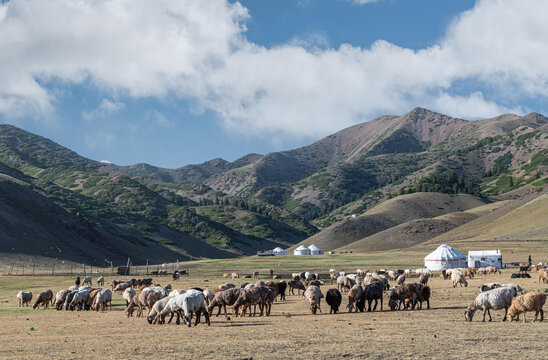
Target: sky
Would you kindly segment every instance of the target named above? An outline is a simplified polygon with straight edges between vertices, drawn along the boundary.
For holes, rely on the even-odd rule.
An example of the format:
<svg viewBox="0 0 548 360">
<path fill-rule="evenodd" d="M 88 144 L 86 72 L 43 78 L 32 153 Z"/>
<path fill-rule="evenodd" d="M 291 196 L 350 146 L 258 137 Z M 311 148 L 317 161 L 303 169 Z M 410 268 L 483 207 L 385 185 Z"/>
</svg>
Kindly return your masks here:
<svg viewBox="0 0 548 360">
<path fill-rule="evenodd" d="M 548 1 L 528 0 L 467 0 L 451 1 L 429 0 L 183 0 L 47 0 L 0 0 L 0 123 L 8 123 L 46 137 L 89 158 L 126 165 L 143 162 L 162 167 L 174 168 L 219 157 L 232 161 L 248 153 L 266 153 L 304 146 L 343 128 L 387 114 L 401 115 L 419 106 L 460 118 L 473 120 L 511 113 L 522 115 L 533 111 L 548 114 L 548 6 Z"/>
</svg>

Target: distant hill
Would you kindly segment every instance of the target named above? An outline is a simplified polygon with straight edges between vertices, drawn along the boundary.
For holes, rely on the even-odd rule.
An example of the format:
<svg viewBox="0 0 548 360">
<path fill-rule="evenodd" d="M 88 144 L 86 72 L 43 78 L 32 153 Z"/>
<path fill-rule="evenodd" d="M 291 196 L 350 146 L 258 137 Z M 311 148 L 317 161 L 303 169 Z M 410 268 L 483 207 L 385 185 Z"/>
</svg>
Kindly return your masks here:
<svg viewBox="0 0 548 360">
<path fill-rule="evenodd" d="M 400 229 L 406 227 L 414 220 L 414 226 L 419 227 L 426 226 L 425 232 L 429 226 L 424 222 L 415 219 L 433 218 L 437 216 L 466 210 L 483 205 L 488 201 L 466 194 L 453 195 L 438 193 L 414 193 L 397 197 L 383 202 L 359 216 L 349 218 L 328 228 L 298 244 L 308 246 L 313 243 L 326 250 L 345 249 L 364 250 L 376 250 L 385 248 L 406 247 L 404 246 L 385 246 L 388 244 L 382 244 L 384 237 L 375 237 L 372 246 L 362 247 L 353 245 L 360 240 L 382 232 L 388 229 L 392 229 L 400 225 Z M 444 220 L 436 220 L 440 223 Z"/>
<path fill-rule="evenodd" d="M 206 257 L 225 257 L 247 255 L 277 246 L 287 247 L 314 242 L 327 249 L 362 251 L 409 246 L 460 233 L 480 219 L 470 209 L 495 201 L 513 200 L 527 193 L 539 194 L 548 178 L 548 118 L 536 113 L 521 116 L 506 114 L 491 119 L 471 121 L 451 117 L 419 108 L 400 116 L 388 115 L 347 128 L 301 148 L 263 155 L 249 154 L 233 162 L 217 159 L 173 169 L 165 169 L 146 164 L 123 166 L 101 163 L 88 159 L 47 139 L 10 125 L 0 125 L 0 177 L 5 181 L 0 194 L 1 201 L 10 204 L 0 217 L 0 235 L 0 251 L 32 252 L 37 255 L 51 255 L 55 238 L 64 239 L 56 244 L 68 258 L 101 263 L 101 257 L 121 259 L 129 255 L 142 262 L 151 257 L 173 261 L 181 256 Z M 82 236 L 69 229 L 56 229 L 71 223 L 78 214 L 79 221 L 85 221 L 106 242 L 88 244 L 89 239 L 80 241 L 81 246 L 69 245 Z M 13 196 L 20 197 L 29 208 L 55 206 L 58 215 L 46 221 L 35 213 L 16 210 Z M 24 228 L 33 228 L 42 246 L 35 246 L 25 238 Z M 93 255 L 83 256 L 87 247 Z M 508 232 L 507 236 L 515 238 L 520 236 Z"/>
</svg>

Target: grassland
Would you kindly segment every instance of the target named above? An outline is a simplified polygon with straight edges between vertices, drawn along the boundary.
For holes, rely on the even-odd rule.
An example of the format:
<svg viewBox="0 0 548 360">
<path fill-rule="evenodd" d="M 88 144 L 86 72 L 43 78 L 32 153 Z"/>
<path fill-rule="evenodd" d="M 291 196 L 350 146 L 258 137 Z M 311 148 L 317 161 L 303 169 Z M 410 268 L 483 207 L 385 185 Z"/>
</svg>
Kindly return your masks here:
<svg viewBox="0 0 548 360">
<path fill-rule="evenodd" d="M 448 359 L 497 358 L 503 357 L 537 359 L 545 358 L 545 342 L 539 334 L 546 334 L 548 323 L 502 323 L 502 311 L 494 312 L 493 323 L 482 323 L 478 315 L 471 324 L 464 321 L 463 310 L 477 295 L 479 285 L 486 282 L 516 282 L 527 290 L 544 290 L 548 285 L 538 283 L 533 272 L 533 279 L 510 279 L 511 270 L 504 270 L 502 275 L 471 279 L 467 288 L 452 288 L 450 282 L 435 277 L 431 279 L 432 297 L 430 310 L 392 312 L 387 310 L 388 293 L 384 297 L 383 311 L 367 313 L 329 315 L 329 307 L 322 301 L 323 315 L 308 314 L 308 306 L 300 296 L 288 296 L 286 301 L 276 302 L 269 317 L 224 318 L 213 316 L 210 328 L 202 324 L 191 328 L 171 324 L 160 326 L 150 325 L 142 318 L 125 318 L 124 303 L 120 295 L 115 295 L 112 311 L 104 313 L 22 309 L 17 306 L 15 295 L 21 289 L 32 291 L 35 296 L 43 289 L 50 288 L 55 292 L 72 284 L 74 277 L 28 276 L 0 276 L 0 318 L 3 325 L 0 329 L 0 358 L 5 359 L 99 358 L 106 359 L 132 358 L 141 359 L 157 357 L 193 359 L 204 358 L 222 359 L 351 358 L 399 359 L 418 358 Z M 315 270 L 324 273 L 331 267 L 354 272 L 356 267 L 376 267 L 399 268 L 419 266 L 427 248 L 411 249 L 368 254 L 343 254 L 334 256 L 249 258 L 197 261 L 182 265 L 190 270 L 190 275 L 171 285 L 178 288 L 196 287 L 213 288 L 226 281 L 221 277 L 222 272 L 237 271 L 243 275 L 258 268 L 264 280 L 269 269 L 287 278 L 287 274 L 299 270 Z M 505 261 L 524 261 L 527 256 L 516 247 L 516 252 L 505 254 Z M 547 246 L 540 244 L 533 256 L 535 261 L 546 260 L 548 256 Z M 171 281 L 170 277 L 156 277 L 155 281 L 165 285 Z M 343 293 L 342 309 L 346 308 L 347 298 Z M 251 279 L 234 279 L 237 285 Z M 327 284 L 321 288 L 324 293 L 333 286 Z"/>
</svg>

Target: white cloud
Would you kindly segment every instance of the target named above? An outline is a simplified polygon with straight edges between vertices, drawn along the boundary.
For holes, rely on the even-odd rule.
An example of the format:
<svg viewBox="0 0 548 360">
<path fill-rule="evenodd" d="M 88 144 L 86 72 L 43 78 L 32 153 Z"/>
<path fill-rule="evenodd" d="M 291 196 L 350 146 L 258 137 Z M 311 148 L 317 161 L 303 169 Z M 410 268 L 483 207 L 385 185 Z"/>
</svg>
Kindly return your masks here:
<svg viewBox="0 0 548 360">
<path fill-rule="evenodd" d="M 203 109 L 216 111 L 225 127 L 245 133 L 260 134 L 274 139 L 286 136 L 319 136 L 382 113 L 402 113 L 418 105 L 430 106 L 442 112 L 467 118 L 494 116 L 504 111 L 520 111 L 503 105 L 523 96 L 548 96 L 548 24 L 545 20 L 548 1 L 479 0 L 473 9 L 462 14 L 448 28 L 446 35 L 438 44 L 416 51 L 378 40 L 368 49 L 345 44 L 334 50 L 317 39 L 303 42 L 297 38 L 285 45 L 268 48 L 249 42 L 244 35 L 248 11 L 238 3 L 231 4 L 224 0 L 147 1 L 143 0 L 80 1 L 62 0 L 11 0 L 0 7 L 0 113 L 18 115 L 28 112 L 47 112 L 55 102 L 55 94 L 42 85 L 52 80 L 62 84 L 89 84 L 112 96 L 161 97 L 173 96 L 188 99 Z M 475 90 L 450 96 L 454 82 L 471 79 L 490 89 L 490 100 Z"/>
<path fill-rule="evenodd" d="M 104 98 L 96 109 L 89 111 L 84 111 L 81 116 L 86 120 L 102 119 L 111 115 L 125 108 L 125 104 L 120 102 L 112 101 Z"/>
<path fill-rule="evenodd" d="M 175 123 L 167 119 L 163 114 L 156 110 L 148 110 L 146 114 L 146 119 L 151 121 L 153 126 L 158 126 L 167 128 L 171 128 L 175 126 Z"/>
</svg>

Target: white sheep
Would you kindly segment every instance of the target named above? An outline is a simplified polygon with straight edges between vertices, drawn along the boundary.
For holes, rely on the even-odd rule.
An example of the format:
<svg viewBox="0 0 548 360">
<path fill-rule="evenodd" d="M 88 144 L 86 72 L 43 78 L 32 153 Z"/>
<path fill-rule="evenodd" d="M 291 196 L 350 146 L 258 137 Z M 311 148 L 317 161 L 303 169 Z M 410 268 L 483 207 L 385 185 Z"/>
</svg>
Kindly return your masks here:
<svg viewBox="0 0 548 360">
<path fill-rule="evenodd" d="M 92 277 L 90 276 L 86 276 L 83 278 L 82 285 L 89 284 L 89 286 L 92 286 Z"/>
<path fill-rule="evenodd" d="M 517 295 L 514 289 L 507 287 L 502 287 L 480 293 L 472 304 L 465 311 L 465 319 L 468 321 L 472 321 L 475 311 L 479 309 L 483 310 L 483 321 L 484 323 L 486 314 L 489 314 L 489 321 L 493 321 L 490 313 L 490 309 L 496 310 L 505 309 L 505 313 L 503 321 L 506 321 L 508 309 L 511 306 L 513 298 Z"/>
<path fill-rule="evenodd" d="M 210 289 L 206 289 L 202 291 L 205 299 L 206 305 L 207 306 L 209 306 L 210 301 L 214 298 L 214 296 Z"/>
<path fill-rule="evenodd" d="M 79 311 L 80 310 L 81 310 L 83 305 L 86 303 L 91 293 L 87 290 L 79 290 L 74 296 L 70 304 L 70 310 L 74 310 L 77 306 Z"/>
<path fill-rule="evenodd" d="M 127 288 L 124 290 L 123 297 L 126 302 L 126 306 L 129 305 L 129 304 L 135 296 L 136 294 L 135 290 L 132 288 Z"/>
<path fill-rule="evenodd" d="M 104 280 L 105 282 L 104 276 L 100 276 L 97 280 L 97 285 L 100 286 L 104 286 Z"/>
<path fill-rule="evenodd" d="M 461 273 L 457 271 L 453 271 L 451 275 L 452 284 L 454 288 L 458 285 L 459 283 L 462 288 L 463 283 L 466 288 L 468 285 L 467 281 Z"/>
<path fill-rule="evenodd" d="M 19 306 L 23 306 L 26 304 L 28 308 L 28 306 L 32 299 L 32 292 L 29 292 L 19 291 L 17 295 Z"/>
<path fill-rule="evenodd" d="M 354 280 L 355 283 L 357 284 L 361 284 L 362 282 L 362 278 L 357 274 L 349 274 L 348 273 L 347 278 Z"/>
<path fill-rule="evenodd" d="M 249 290 L 256 287 L 256 285 L 254 284 L 247 284 L 244 288 L 244 290 Z"/>
<path fill-rule="evenodd" d="M 389 272 L 388 270 L 388 278 L 393 281 L 396 280 L 396 273 L 394 271 L 390 270 Z"/>
<path fill-rule="evenodd" d="M 200 292 L 188 292 L 183 295 L 182 308 L 184 315 L 184 319 L 190 328 L 193 314 L 197 315 L 196 316 L 195 327 L 200 321 L 200 313 L 203 313 L 205 317 L 207 325 L 210 325 L 209 315 L 206 307 L 204 294 Z"/>
<path fill-rule="evenodd" d="M 506 287 L 514 289 L 516 292 L 517 293 L 522 293 L 523 291 L 523 290 L 518 284 L 512 283 L 508 283 L 510 284 L 502 284 L 502 287 Z"/>
<path fill-rule="evenodd" d="M 321 314 L 322 313 L 320 305 L 321 298 L 325 297 L 324 296 L 321 292 L 320 288 L 316 286 L 312 285 L 308 287 L 309 288 L 305 291 L 304 295 L 310 306 L 310 312 L 315 315 L 317 310 L 319 310 Z"/>
<path fill-rule="evenodd" d="M 107 307 L 107 303 L 111 304 L 110 305 L 110 310 L 112 310 L 111 306 L 112 298 L 112 291 L 109 289 L 103 289 L 105 290 L 100 290 L 96 295 L 92 308 L 93 309 L 97 311 L 102 310 L 100 311 L 105 311 Z"/>
<path fill-rule="evenodd" d="M 159 300 L 153 306 L 147 317 L 147 320 L 149 324 L 157 323 L 158 319 L 158 315 L 162 312 L 168 303 L 172 298 L 174 298 L 181 294 L 174 294 L 173 296 L 169 296 Z"/>
<path fill-rule="evenodd" d="M 337 270 L 335 269 L 330 269 L 329 272 L 331 275 L 337 274 Z"/>
<path fill-rule="evenodd" d="M 68 290 L 71 291 L 78 291 L 79 289 L 80 288 L 76 285 L 73 285 L 69 287 Z"/>
</svg>

